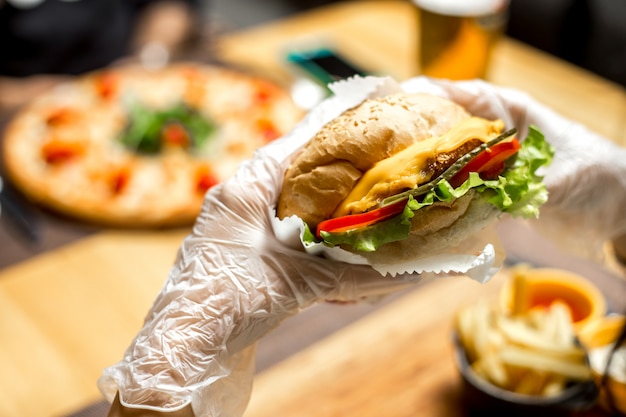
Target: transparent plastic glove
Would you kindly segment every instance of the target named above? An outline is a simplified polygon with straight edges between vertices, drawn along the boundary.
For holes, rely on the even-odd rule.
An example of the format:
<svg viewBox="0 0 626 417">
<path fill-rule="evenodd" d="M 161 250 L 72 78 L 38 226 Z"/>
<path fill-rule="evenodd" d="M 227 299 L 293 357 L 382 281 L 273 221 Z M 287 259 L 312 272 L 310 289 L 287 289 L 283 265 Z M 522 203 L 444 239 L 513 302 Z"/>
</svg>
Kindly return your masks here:
<svg viewBox="0 0 626 417">
<path fill-rule="evenodd" d="M 581 215 L 590 228 L 610 220 L 594 218 L 605 211 L 597 202 L 581 204 L 577 199 L 588 198 L 596 181 L 601 181 L 615 193 L 624 191 L 615 175 L 625 171 L 607 170 L 599 177 L 594 170 L 604 157 L 619 162 L 620 150 L 580 126 L 566 120 L 520 93 L 494 87 L 482 82 L 448 83 L 419 78 L 400 85 L 388 79 L 351 80 L 351 94 L 342 94 L 342 85 L 336 86 L 336 96 L 314 109 L 292 134 L 260 150 L 254 159 L 243 164 L 234 178 L 211 190 L 191 235 L 185 239 L 169 277 L 146 319 L 145 324 L 119 363 L 105 370 L 98 385 L 110 401 L 118 390 L 125 406 L 171 411 L 190 405 L 197 416 L 237 416 L 242 414 L 250 393 L 256 342 L 280 323 L 303 308 L 324 300 L 359 300 L 381 296 L 419 281 L 420 276 L 401 274 L 394 277 L 380 275 L 368 266 L 343 263 L 310 255 L 295 246 L 288 245 L 272 232 L 274 217 L 271 210 L 278 198 L 283 174 L 293 155 L 323 124 L 370 96 L 396 92 L 400 90 L 429 92 L 450 97 L 478 115 L 501 118 L 523 131 L 531 123 L 537 124 L 557 149 L 557 158 L 545 176 L 553 196 L 548 209 L 557 214 L 547 219 Z M 604 153 L 616 152 L 618 156 L 589 156 L 589 146 L 582 147 L 589 140 L 598 143 Z M 579 170 L 588 166 L 590 179 L 586 182 L 578 180 Z M 613 226 L 625 227 L 612 211 L 609 216 Z M 600 202 L 609 202 L 603 195 Z"/>
<path fill-rule="evenodd" d="M 482 81 L 452 82 L 415 78 L 403 84 L 404 90 L 428 92 L 446 97 L 466 107 L 471 113 L 488 118 L 498 117 L 503 119 L 508 126 L 517 127 L 520 132 L 519 137 L 524 139 L 529 125 L 537 125 L 555 149 L 555 157 L 552 164 L 546 169 L 544 181 L 550 193 L 548 203 L 541 209 L 540 218 L 530 223 L 562 248 L 581 256 L 598 259 L 602 257 L 602 247 L 605 242 L 626 234 L 626 217 L 623 212 L 626 205 L 626 149 L 591 131 L 581 124 L 568 120 L 526 94 L 516 90 L 498 87 Z"/>
<path fill-rule="evenodd" d="M 314 122 L 305 123 L 291 135 L 258 151 L 253 159 L 242 164 L 235 176 L 208 193 L 192 233 L 184 240 L 168 279 L 148 314 L 144 325 L 119 363 L 105 370 L 99 382 L 100 388 L 110 402 L 118 391 L 123 406 L 165 411 L 179 410 L 190 404 L 196 416 L 237 416 L 242 414 L 249 398 L 254 367 L 254 348 L 257 341 L 284 320 L 310 305 L 327 300 L 359 301 L 365 298 L 378 297 L 407 286 L 420 278 L 414 275 L 383 276 L 369 267 L 350 265 L 307 254 L 302 249 L 281 244 L 272 232 L 273 208 L 277 201 L 284 173 L 290 157 L 305 142 L 301 138 L 310 138 L 312 133 L 301 129 L 317 129 L 340 112 L 360 102 L 371 93 L 385 87 L 385 83 L 369 82 L 343 103 L 338 97 L 319 107 L 309 116 Z"/>
</svg>

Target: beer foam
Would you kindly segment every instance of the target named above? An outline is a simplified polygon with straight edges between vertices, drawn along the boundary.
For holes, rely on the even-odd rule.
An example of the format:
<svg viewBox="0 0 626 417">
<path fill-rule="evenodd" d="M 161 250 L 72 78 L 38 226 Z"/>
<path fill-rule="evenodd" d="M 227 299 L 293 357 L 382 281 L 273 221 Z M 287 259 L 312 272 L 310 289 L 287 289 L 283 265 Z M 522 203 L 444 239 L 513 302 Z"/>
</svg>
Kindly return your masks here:
<svg viewBox="0 0 626 417">
<path fill-rule="evenodd" d="M 508 5 L 508 0 L 465 0 L 461 1 L 457 0 L 413 0 L 413 3 L 420 8 L 428 11 L 445 15 L 458 16 L 482 16 L 501 12 L 505 10 Z"/>
</svg>

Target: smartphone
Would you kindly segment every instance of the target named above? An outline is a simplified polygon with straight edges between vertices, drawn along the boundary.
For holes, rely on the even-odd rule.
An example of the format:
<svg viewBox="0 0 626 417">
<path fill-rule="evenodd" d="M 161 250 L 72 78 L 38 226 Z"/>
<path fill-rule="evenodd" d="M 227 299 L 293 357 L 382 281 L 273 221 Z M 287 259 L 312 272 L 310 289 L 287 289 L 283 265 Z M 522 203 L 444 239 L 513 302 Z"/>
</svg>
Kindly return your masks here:
<svg viewBox="0 0 626 417">
<path fill-rule="evenodd" d="M 312 78 L 324 87 L 333 82 L 355 75 L 366 76 L 367 72 L 349 61 L 343 57 L 335 50 L 328 48 L 320 48 L 318 49 L 299 51 L 292 51 L 287 53 L 287 60 L 294 65 L 308 76 Z"/>
</svg>

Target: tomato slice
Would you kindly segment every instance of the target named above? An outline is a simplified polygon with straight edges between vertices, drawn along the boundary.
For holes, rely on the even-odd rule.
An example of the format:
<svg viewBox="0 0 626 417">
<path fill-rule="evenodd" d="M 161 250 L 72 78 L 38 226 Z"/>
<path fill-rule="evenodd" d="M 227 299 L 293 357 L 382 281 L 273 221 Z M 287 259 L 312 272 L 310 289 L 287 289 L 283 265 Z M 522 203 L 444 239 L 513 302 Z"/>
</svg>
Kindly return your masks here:
<svg viewBox="0 0 626 417">
<path fill-rule="evenodd" d="M 470 172 L 478 172 L 483 178 L 488 179 L 494 178 L 501 173 L 504 168 L 505 161 L 518 152 L 521 146 L 518 140 L 514 138 L 513 140 L 505 142 L 501 142 L 487 149 L 480 153 L 463 168 L 449 181 L 453 187 L 458 187 L 469 178 Z M 337 233 L 346 232 L 350 230 L 363 227 L 385 220 L 402 212 L 407 202 L 407 199 L 364 213 L 343 216 L 326 220 L 318 224 L 316 231 L 316 236 L 321 239 L 321 232 Z"/>
<path fill-rule="evenodd" d="M 469 177 L 470 172 L 476 172 L 480 174 L 483 179 L 492 179 L 501 173 L 504 168 L 505 161 L 518 152 L 521 146 L 517 139 L 513 138 L 511 141 L 501 142 L 481 152 L 464 167 L 449 181 L 452 186 L 456 188 L 465 182 Z"/>
<path fill-rule="evenodd" d="M 405 199 L 389 205 L 378 208 L 368 212 L 338 217 L 326 220 L 318 224 L 316 231 L 316 236 L 321 239 L 321 232 L 339 233 L 348 231 L 354 229 L 364 227 L 376 223 L 394 216 L 402 212 L 408 201 Z"/>
</svg>

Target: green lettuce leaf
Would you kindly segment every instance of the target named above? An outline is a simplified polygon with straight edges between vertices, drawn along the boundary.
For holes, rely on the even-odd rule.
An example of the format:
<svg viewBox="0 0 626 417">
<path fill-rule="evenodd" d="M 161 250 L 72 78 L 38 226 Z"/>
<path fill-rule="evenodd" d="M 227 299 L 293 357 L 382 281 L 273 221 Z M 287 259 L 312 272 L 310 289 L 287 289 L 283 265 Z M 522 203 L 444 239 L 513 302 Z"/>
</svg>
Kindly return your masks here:
<svg viewBox="0 0 626 417">
<path fill-rule="evenodd" d="M 411 225 L 410 220 L 417 210 L 437 202 L 449 202 L 462 196 L 472 189 L 476 191 L 491 204 L 497 207 L 502 211 L 516 217 L 530 218 L 539 216 L 539 208 L 548 200 L 548 193 L 542 178 L 537 172 L 540 168 L 551 163 L 554 151 L 538 128 L 531 126 L 527 137 L 521 144 L 521 148 L 509 165 L 498 179 L 484 180 L 476 173 L 471 173 L 468 179 L 457 188 L 452 187 L 448 181 L 442 180 L 419 201 L 411 197 L 402 213 L 390 219 L 362 228 L 340 233 L 321 232 L 323 240 L 327 245 L 348 245 L 356 250 L 368 252 L 377 250 L 383 244 L 408 238 Z M 307 233 L 303 239 L 308 244 L 315 242 L 313 233 Z"/>
<path fill-rule="evenodd" d="M 420 205 L 413 197 L 409 197 L 407 204 L 401 213 L 389 219 L 367 227 L 356 229 L 341 233 L 334 233 L 322 232 L 321 234 L 324 242 L 331 245 L 347 244 L 359 251 L 369 252 L 374 251 L 383 244 L 404 239 L 408 236 L 411 228 L 411 219 Z"/>
<path fill-rule="evenodd" d="M 163 146 L 161 132 L 168 123 L 180 123 L 188 132 L 192 140 L 191 148 L 197 149 L 203 146 L 217 128 L 215 123 L 198 112 L 182 103 L 175 104 L 168 108 L 160 109 L 150 108 L 139 102 L 131 102 L 128 107 L 128 124 L 119 137 L 119 141 L 129 149 L 140 154 L 158 154 Z"/>
</svg>

